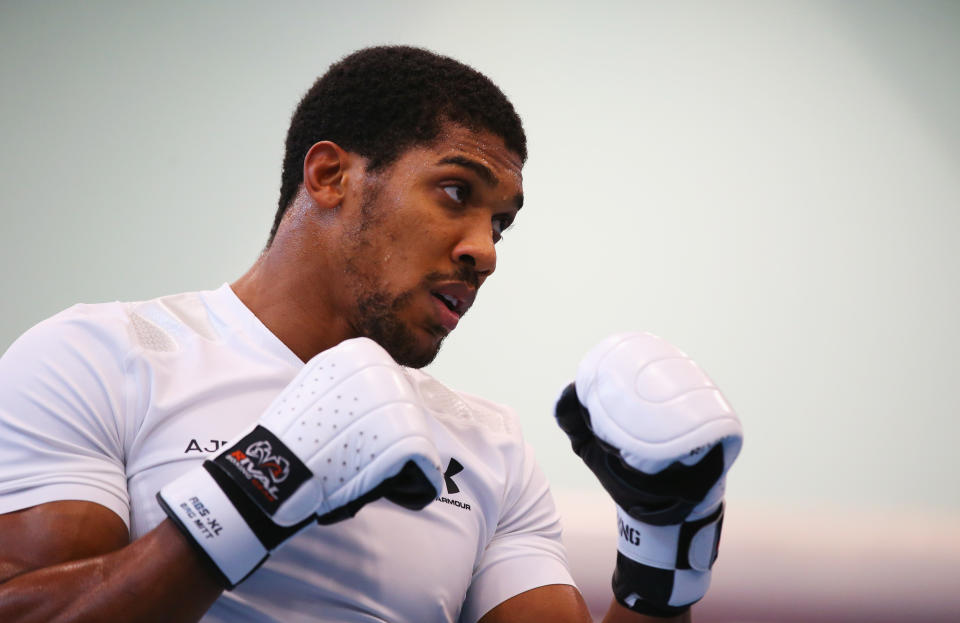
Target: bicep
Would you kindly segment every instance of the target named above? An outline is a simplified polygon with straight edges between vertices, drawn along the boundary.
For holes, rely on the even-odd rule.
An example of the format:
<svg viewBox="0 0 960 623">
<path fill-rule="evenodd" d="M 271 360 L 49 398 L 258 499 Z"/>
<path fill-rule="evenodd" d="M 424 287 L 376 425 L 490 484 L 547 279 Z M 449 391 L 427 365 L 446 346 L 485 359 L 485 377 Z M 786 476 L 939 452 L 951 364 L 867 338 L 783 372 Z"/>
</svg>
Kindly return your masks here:
<svg viewBox="0 0 960 623">
<path fill-rule="evenodd" d="M 478 623 L 532 623 L 546 621 L 553 623 L 590 623 L 592 619 L 588 609 L 578 589 L 571 585 L 555 584 L 535 588 L 514 596 L 495 607 L 482 617 Z"/>
<path fill-rule="evenodd" d="M 0 515 L 0 582 L 30 571 L 58 564 L 105 554 L 123 548 L 129 541 L 128 531 L 124 522 L 113 511 L 93 502 L 69 500 L 45 503 L 21 510 Z"/>
</svg>

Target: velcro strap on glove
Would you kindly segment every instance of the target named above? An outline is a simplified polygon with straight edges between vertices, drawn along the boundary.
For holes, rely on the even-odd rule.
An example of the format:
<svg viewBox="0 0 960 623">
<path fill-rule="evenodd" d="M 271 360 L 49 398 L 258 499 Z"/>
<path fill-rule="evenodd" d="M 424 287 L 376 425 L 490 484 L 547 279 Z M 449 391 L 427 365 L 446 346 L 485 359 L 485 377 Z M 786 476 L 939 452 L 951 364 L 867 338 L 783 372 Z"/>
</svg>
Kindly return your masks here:
<svg viewBox="0 0 960 623">
<path fill-rule="evenodd" d="M 190 536 L 220 576 L 225 586 L 233 588 L 263 563 L 269 552 L 241 513 L 223 490 L 206 470 L 192 470 L 163 487 L 157 498 L 164 510 L 183 532 Z"/>
<path fill-rule="evenodd" d="M 639 612 L 661 616 L 669 616 L 680 613 L 704 596 L 710 581 L 710 569 L 716 559 L 723 517 L 723 506 L 719 505 L 716 510 L 703 518 L 672 525 L 651 525 L 633 517 L 618 506 L 618 559 L 613 585 L 615 595 L 622 604 Z"/>
<path fill-rule="evenodd" d="M 632 517 L 625 511 L 618 507 L 618 551 L 636 562 L 663 569 L 690 569 L 698 571 L 709 571 L 716 559 L 723 516 L 723 505 L 703 519 L 685 521 L 675 525 L 651 525 Z"/>
</svg>

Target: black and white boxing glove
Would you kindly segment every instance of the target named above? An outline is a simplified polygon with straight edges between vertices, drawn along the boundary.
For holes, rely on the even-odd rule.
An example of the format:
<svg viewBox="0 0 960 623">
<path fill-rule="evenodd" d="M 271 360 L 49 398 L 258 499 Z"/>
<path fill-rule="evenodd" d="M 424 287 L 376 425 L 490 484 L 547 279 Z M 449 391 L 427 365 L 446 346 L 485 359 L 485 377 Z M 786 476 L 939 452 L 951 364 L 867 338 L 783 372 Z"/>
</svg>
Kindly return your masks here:
<svg viewBox="0 0 960 623">
<path fill-rule="evenodd" d="M 223 576 L 224 584 L 231 589 L 256 569 L 276 547 L 314 520 L 324 524 L 351 517 L 366 503 L 382 497 L 408 508 L 420 510 L 442 491 L 443 479 L 440 460 L 418 395 L 402 371 L 385 350 L 367 337 L 348 340 L 314 357 L 270 405 L 257 422 L 216 457 L 163 487 L 156 497 L 168 515 Z"/>
<path fill-rule="evenodd" d="M 576 381 L 563 391 L 556 407 L 556 419 L 571 441 L 574 450 L 588 465 L 617 504 L 619 536 L 617 562 L 613 578 L 614 595 L 620 604 L 640 613 L 657 616 L 673 616 L 681 614 L 706 594 L 717 553 L 723 516 L 724 477 L 743 445 L 740 420 L 710 378 L 683 352 L 659 337 L 646 333 L 625 333 L 609 337 L 589 351 L 578 367 Z"/>
</svg>

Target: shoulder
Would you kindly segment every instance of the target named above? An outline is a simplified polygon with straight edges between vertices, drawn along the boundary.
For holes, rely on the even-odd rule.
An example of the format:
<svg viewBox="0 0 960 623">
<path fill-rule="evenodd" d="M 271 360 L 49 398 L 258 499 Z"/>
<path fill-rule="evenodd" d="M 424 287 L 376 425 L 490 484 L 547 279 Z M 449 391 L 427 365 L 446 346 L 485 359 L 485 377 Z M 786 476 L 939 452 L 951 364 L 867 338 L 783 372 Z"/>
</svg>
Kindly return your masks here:
<svg viewBox="0 0 960 623">
<path fill-rule="evenodd" d="M 129 349 L 129 319 L 126 311 L 129 304 L 115 302 L 99 304 L 78 304 L 38 323 L 21 335 L 8 349 L 0 362 L 4 375 L 24 372 L 33 364 L 43 367 L 60 367 L 79 360 L 122 361 Z"/>
<path fill-rule="evenodd" d="M 213 330 L 201 292 L 190 292 L 141 301 L 76 304 L 36 324 L 19 337 L 5 353 L 4 360 L 43 355 L 49 360 L 54 354 L 63 355 L 71 353 L 88 357 L 122 359 L 135 350 L 168 350 L 173 348 L 177 338 L 189 333 L 211 335 Z"/>
<path fill-rule="evenodd" d="M 21 409 L 39 401 L 91 406 L 116 412 L 123 410 L 125 403 L 124 394 L 132 371 L 157 354 L 177 349 L 177 341 L 196 329 L 183 319 L 204 309 L 198 292 L 157 298 L 149 301 L 76 304 L 40 322 L 21 335 L 0 358 L 0 374 L 5 389 L 0 394 L 3 404 L 23 403 Z"/>
</svg>

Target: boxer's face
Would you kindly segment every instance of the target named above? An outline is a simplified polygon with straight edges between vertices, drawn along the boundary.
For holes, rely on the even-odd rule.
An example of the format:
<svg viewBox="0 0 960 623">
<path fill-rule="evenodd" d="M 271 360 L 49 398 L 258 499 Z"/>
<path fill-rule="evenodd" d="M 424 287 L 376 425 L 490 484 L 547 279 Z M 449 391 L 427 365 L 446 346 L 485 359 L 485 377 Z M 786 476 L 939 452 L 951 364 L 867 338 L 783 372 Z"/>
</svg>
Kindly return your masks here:
<svg viewBox="0 0 960 623">
<path fill-rule="evenodd" d="M 496 267 L 496 244 L 502 231 L 512 223 L 522 203 L 521 159 L 497 136 L 485 131 L 477 132 L 448 123 L 435 143 L 410 148 L 387 168 L 365 175 L 358 209 L 347 214 L 341 252 L 349 304 L 348 321 L 356 334 L 370 337 L 382 345 L 401 364 L 420 368 L 434 359 L 444 338 L 472 304 L 478 288 Z"/>
</svg>

